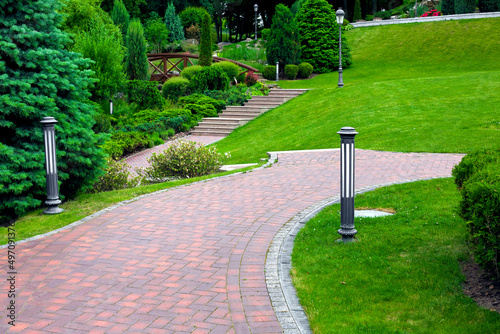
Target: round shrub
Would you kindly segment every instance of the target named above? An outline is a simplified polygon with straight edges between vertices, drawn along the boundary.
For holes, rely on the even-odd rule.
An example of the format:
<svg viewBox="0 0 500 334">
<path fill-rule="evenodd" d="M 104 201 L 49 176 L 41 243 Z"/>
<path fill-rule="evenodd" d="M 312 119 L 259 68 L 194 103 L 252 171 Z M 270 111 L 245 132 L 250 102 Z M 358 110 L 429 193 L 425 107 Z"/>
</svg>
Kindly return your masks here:
<svg viewBox="0 0 500 334">
<path fill-rule="evenodd" d="M 262 73 L 263 77 L 266 79 L 271 80 L 275 80 L 276 76 L 276 66 L 274 65 L 269 65 L 265 67 Z"/>
<path fill-rule="evenodd" d="M 220 67 L 227 75 L 231 81 L 236 77 L 237 77 L 240 72 L 240 69 L 238 65 L 229 61 L 221 61 L 223 62 L 218 62 L 212 65 L 212 66 L 216 67 Z"/>
<path fill-rule="evenodd" d="M 258 76 L 252 72 L 248 72 L 245 77 L 245 81 L 244 79 L 245 84 L 249 87 L 255 85 L 258 81 Z"/>
<path fill-rule="evenodd" d="M 189 81 L 188 79 L 181 77 L 172 77 L 163 84 L 162 91 L 163 97 L 164 97 L 173 101 L 177 101 L 180 97 L 186 95 L 188 89 Z"/>
<path fill-rule="evenodd" d="M 478 3 L 478 5 L 480 12 L 493 12 L 500 11 L 500 1 L 498 0 L 479 0 Z"/>
<path fill-rule="evenodd" d="M 298 74 L 300 78 L 304 78 L 305 79 L 309 77 L 312 73 L 313 71 L 313 66 L 310 64 L 306 62 L 304 62 L 298 65 Z"/>
<path fill-rule="evenodd" d="M 193 76 L 190 82 L 189 88 L 193 92 L 202 92 L 206 90 L 225 90 L 229 89 L 230 84 L 230 80 L 226 73 L 219 67 L 209 66 L 211 67 L 205 67 Z"/>
<path fill-rule="evenodd" d="M 131 177 L 130 166 L 124 162 L 120 161 L 116 161 L 112 159 L 108 158 L 107 161 L 107 167 L 104 175 L 100 176 L 97 182 L 93 185 L 93 189 L 88 192 L 95 193 L 120 189 L 131 188 L 136 187 L 139 183 L 140 177 Z"/>
<path fill-rule="evenodd" d="M 262 39 L 267 41 L 271 32 L 271 29 L 267 28 L 266 29 L 262 29 L 261 34 Z"/>
<path fill-rule="evenodd" d="M 291 80 L 293 80 L 297 77 L 298 71 L 299 70 L 297 65 L 289 64 L 287 65 L 285 65 L 284 71 L 287 78 Z"/>
<path fill-rule="evenodd" d="M 183 78 L 185 78 L 189 80 L 197 73 L 203 69 L 203 67 L 199 65 L 193 65 L 195 66 L 191 66 L 184 68 L 180 74 Z"/>
</svg>

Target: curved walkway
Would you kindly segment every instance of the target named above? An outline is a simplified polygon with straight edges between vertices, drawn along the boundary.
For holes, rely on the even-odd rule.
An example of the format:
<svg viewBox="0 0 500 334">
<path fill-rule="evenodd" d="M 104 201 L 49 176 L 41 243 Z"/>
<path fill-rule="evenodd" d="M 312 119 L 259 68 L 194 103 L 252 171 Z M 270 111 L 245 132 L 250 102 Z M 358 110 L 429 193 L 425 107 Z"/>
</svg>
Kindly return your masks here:
<svg viewBox="0 0 500 334">
<path fill-rule="evenodd" d="M 264 269 L 267 252 L 274 237 L 289 220 L 300 212 L 327 198 L 337 195 L 339 191 L 339 150 L 318 150 L 305 152 L 277 153 L 278 161 L 270 167 L 201 182 L 153 194 L 125 204 L 79 225 L 40 239 L 16 245 L 17 268 L 16 299 L 17 320 L 15 328 L 7 326 L 6 309 L 2 307 L 0 331 L 32 333 L 282 333 L 283 329 L 277 319 L 266 285 Z M 360 190 L 371 186 L 408 180 L 450 176 L 451 169 L 463 155 L 400 153 L 356 150 L 356 184 Z M 6 276 L 2 274 L 0 305 L 8 305 Z M 0 249 L 0 268 L 7 273 L 6 249 Z"/>
</svg>

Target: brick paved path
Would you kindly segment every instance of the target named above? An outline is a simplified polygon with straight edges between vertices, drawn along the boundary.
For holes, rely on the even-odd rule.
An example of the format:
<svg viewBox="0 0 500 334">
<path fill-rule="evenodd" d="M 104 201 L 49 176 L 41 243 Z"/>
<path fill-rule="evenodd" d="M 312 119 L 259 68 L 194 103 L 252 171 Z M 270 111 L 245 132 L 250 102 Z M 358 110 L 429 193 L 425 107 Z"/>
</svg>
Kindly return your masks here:
<svg viewBox="0 0 500 334">
<path fill-rule="evenodd" d="M 282 329 L 277 321 L 267 293 L 264 274 L 266 252 L 273 237 L 288 220 L 302 210 L 339 192 L 339 150 L 278 154 L 279 161 L 271 167 L 169 190 L 126 204 L 78 226 L 38 240 L 17 245 L 17 325 L 8 332 L 41 333 L 281 333 Z M 449 176 L 452 166 L 460 161 L 461 155 L 435 154 L 410 154 L 356 150 L 356 182 L 359 187 L 418 178 Z M 2 269 L 0 302 L 1 308 L 0 333 L 8 329 L 5 308 L 8 304 L 6 274 L 7 252 L 4 247 L 0 252 L 0 265 Z"/>
</svg>

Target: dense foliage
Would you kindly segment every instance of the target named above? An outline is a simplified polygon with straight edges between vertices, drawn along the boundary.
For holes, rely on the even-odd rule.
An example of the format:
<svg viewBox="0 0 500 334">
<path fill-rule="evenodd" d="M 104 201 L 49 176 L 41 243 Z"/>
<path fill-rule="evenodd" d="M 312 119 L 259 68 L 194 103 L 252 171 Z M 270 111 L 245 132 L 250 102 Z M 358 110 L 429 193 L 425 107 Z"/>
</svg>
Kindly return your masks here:
<svg viewBox="0 0 500 334">
<path fill-rule="evenodd" d="M 474 12 L 476 8 L 476 1 L 474 0 L 455 0 L 454 4 L 454 8 L 455 14 L 459 14 L 474 13 Z"/>
<path fill-rule="evenodd" d="M 267 62 L 273 64 L 280 62 L 280 67 L 282 70 L 286 64 L 299 64 L 301 55 L 301 49 L 297 25 L 291 13 L 289 8 L 282 4 L 280 4 L 276 7 L 276 11 L 272 21 L 271 32 L 267 42 Z"/>
<path fill-rule="evenodd" d="M 455 14 L 455 0 L 442 0 L 441 3 L 441 11 L 443 14 L 444 15 L 450 15 Z"/>
<path fill-rule="evenodd" d="M 325 0 L 307 0 L 301 7 L 296 17 L 300 35 L 302 50 L 302 60 L 307 62 L 314 66 L 315 73 L 323 73 L 330 72 L 338 68 L 338 63 L 339 55 L 338 51 L 339 47 L 339 25 L 336 23 L 335 12 L 330 4 Z M 349 67 L 352 63 L 352 59 L 344 34 L 342 35 L 342 64 L 343 68 Z"/>
<path fill-rule="evenodd" d="M 192 77 L 190 81 L 190 88 L 192 92 L 202 92 L 206 90 L 225 90 L 229 89 L 230 84 L 230 80 L 224 71 L 220 67 L 216 67 L 210 66 L 211 67 L 206 67 L 201 70 Z"/>
<path fill-rule="evenodd" d="M 159 18 L 155 12 L 155 15 L 147 21 L 144 32 L 148 45 L 148 52 L 153 53 L 161 53 L 166 47 L 168 43 L 169 32 L 165 25 L 160 17 Z"/>
<path fill-rule="evenodd" d="M 478 3 L 478 5 L 480 12 L 493 12 L 500 11 L 500 0 L 479 0 Z"/>
<path fill-rule="evenodd" d="M 130 16 L 125 6 L 122 1 L 123 0 L 114 0 L 114 3 L 113 8 L 111 12 L 111 17 L 116 26 L 118 26 L 121 30 L 123 36 L 126 36 L 130 19 Z"/>
<path fill-rule="evenodd" d="M 275 80 L 276 78 L 276 70 L 277 70 L 275 65 L 267 65 L 262 72 L 263 77 L 266 79 L 271 80 Z"/>
<path fill-rule="evenodd" d="M 221 61 L 223 62 L 218 62 L 212 65 L 212 66 L 219 67 L 223 70 L 230 79 L 230 80 L 234 80 L 234 78 L 236 78 L 240 72 L 240 70 L 239 66 L 232 62 L 228 61 Z"/>
<path fill-rule="evenodd" d="M 100 174 L 105 162 L 103 152 L 100 146 L 105 138 L 92 132 L 94 109 L 87 101 L 90 95 L 87 90 L 92 81 L 88 68 L 90 61 L 83 58 L 79 54 L 68 51 L 65 47 L 70 41 L 67 35 L 58 28 L 61 22 L 61 16 L 55 10 L 60 9 L 60 3 L 54 0 L 32 1 L 4 0 L 0 4 L 0 97 L 0 221 L 11 219 L 41 205 L 46 196 L 45 163 L 44 146 L 41 122 L 43 117 L 50 116 L 57 120 L 56 131 L 57 157 L 61 196 L 70 197 L 83 190 L 88 189 Z"/>
<path fill-rule="evenodd" d="M 209 13 L 205 13 L 202 18 L 201 31 L 199 50 L 199 60 L 198 64 L 201 66 L 210 66 L 212 63 L 212 49 L 211 44 L 212 46 L 211 29 L 211 21 Z"/>
<path fill-rule="evenodd" d="M 354 12 L 353 17 L 353 21 L 360 20 L 362 19 L 361 7 L 360 0 L 355 0 Z"/>
<path fill-rule="evenodd" d="M 284 71 L 285 74 L 288 79 L 292 80 L 296 79 L 299 69 L 297 65 L 290 64 L 285 66 Z"/>
<path fill-rule="evenodd" d="M 298 74 L 300 78 L 306 79 L 312 74 L 313 70 L 313 66 L 310 64 L 306 62 L 304 62 L 298 65 Z"/>
<path fill-rule="evenodd" d="M 165 106 L 165 101 L 162 96 L 158 88 L 158 83 L 153 81 L 133 80 L 127 81 L 126 89 L 126 93 L 128 97 L 128 101 L 131 103 L 136 103 L 140 109 L 161 109 Z"/>
<path fill-rule="evenodd" d="M 105 171 L 105 174 L 101 176 L 90 191 L 91 193 L 95 193 L 114 190 L 130 188 L 135 187 L 139 184 L 139 177 L 132 177 L 132 173 L 130 171 L 130 166 L 123 161 L 115 161 L 114 159 L 108 158 L 107 161 L 107 167 Z"/>
<path fill-rule="evenodd" d="M 207 12 L 203 7 L 187 7 L 179 14 L 181 21 L 182 25 L 186 28 L 188 28 L 192 26 L 196 26 L 201 27 L 202 23 L 203 17 Z"/>
<path fill-rule="evenodd" d="M 457 185 L 461 191 L 462 198 L 460 202 L 460 214 L 467 222 L 470 234 L 469 238 L 474 254 L 475 261 L 484 268 L 493 272 L 500 278 L 499 264 L 500 250 L 500 149 L 476 152 L 465 156 L 460 163 L 453 169 L 453 173 Z"/>
<path fill-rule="evenodd" d="M 189 80 L 197 73 L 203 69 L 203 67 L 199 65 L 195 65 L 193 66 L 185 67 L 182 71 L 180 75 L 185 78 Z"/>
<path fill-rule="evenodd" d="M 134 20 L 129 25 L 126 40 L 127 53 L 126 60 L 126 70 L 130 80 L 148 80 L 148 64 L 146 50 L 146 42 L 142 25 L 140 21 Z"/>
<path fill-rule="evenodd" d="M 172 77 L 163 84 L 162 89 L 162 94 L 164 98 L 174 101 L 178 101 L 179 97 L 186 95 L 188 91 L 189 80 L 183 77 Z"/>
<path fill-rule="evenodd" d="M 168 38 L 169 42 L 180 41 L 184 39 L 184 32 L 182 24 L 180 17 L 176 13 L 174 3 L 170 2 L 166 10 L 164 19 L 166 27 L 169 32 Z"/>
</svg>

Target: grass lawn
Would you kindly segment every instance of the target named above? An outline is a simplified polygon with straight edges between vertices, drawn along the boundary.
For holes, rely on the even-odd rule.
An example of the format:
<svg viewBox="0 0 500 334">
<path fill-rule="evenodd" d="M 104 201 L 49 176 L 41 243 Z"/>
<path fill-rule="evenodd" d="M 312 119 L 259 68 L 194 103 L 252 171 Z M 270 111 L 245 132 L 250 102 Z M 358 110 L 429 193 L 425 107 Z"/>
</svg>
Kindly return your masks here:
<svg viewBox="0 0 500 334">
<path fill-rule="evenodd" d="M 339 205 L 334 205 L 324 210 L 313 219 L 298 233 L 292 255 L 293 269 L 293 281 L 302 304 L 309 318 L 312 330 L 317 333 L 500 333 L 500 314 L 478 307 L 473 300 L 462 294 L 461 284 L 464 280 L 458 261 L 469 259 L 465 240 L 466 226 L 455 212 L 459 196 L 452 179 L 438 179 L 382 188 L 356 197 L 356 207 L 383 208 L 396 210 L 396 215 L 380 218 L 355 218 L 359 242 L 346 245 L 334 241 L 340 237 L 337 232 L 340 225 Z"/>
<path fill-rule="evenodd" d="M 266 151 L 326 148 L 339 147 L 340 139 L 336 133 L 342 126 L 354 126 L 359 133 L 355 140 L 358 148 L 409 152 L 454 152 L 467 153 L 479 148 L 498 147 L 500 140 L 500 18 L 467 20 L 359 28 L 346 33 L 351 46 L 354 65 L 344 71 L 344 88 L 337 88 L 338 76 L 336 72 L 317 76 L 310 80 L 279 81 L 282 88 L 311 88 L 309 92 L 259 117 L 245 126 L 237 129 L 231 135 L 215 144 L 223 152 L 231 152 L 232 163 L 252 162 L 266 156 Z"/>
</svg>

